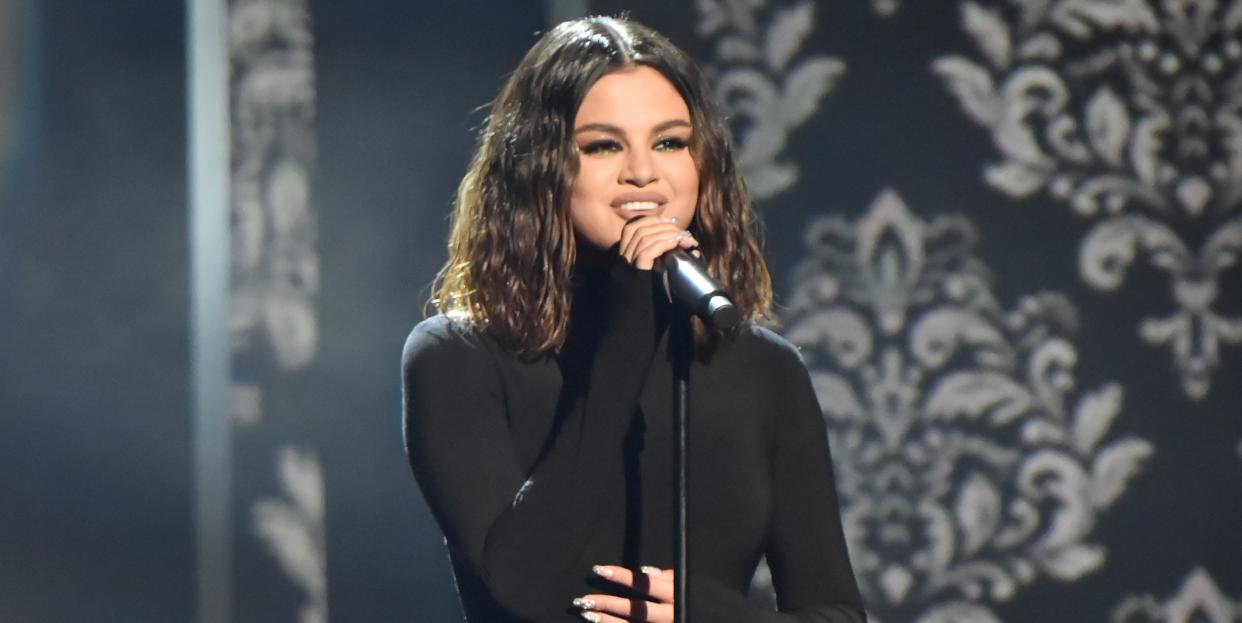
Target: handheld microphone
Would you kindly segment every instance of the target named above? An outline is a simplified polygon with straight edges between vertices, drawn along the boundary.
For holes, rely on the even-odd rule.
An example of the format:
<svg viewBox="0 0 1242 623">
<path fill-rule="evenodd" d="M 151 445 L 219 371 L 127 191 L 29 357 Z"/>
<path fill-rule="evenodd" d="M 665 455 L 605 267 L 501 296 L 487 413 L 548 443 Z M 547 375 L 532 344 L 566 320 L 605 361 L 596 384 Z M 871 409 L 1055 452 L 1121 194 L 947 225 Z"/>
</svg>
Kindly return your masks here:
<svg viewBox="0 0 1242 623">
<path fill-rule="evenodd" d="M 740 319 L 737 308 L 725 293 L 723 287 L 711 277 L 702 261 L 681 249 L 675 249 L 665 253 L 658 259 L 657 264 L 663 268 L 664 278 L 670 297 L 686 306 L 690 311 L 720 330 L 727 330 L 736 325 Z"/>
</svg>

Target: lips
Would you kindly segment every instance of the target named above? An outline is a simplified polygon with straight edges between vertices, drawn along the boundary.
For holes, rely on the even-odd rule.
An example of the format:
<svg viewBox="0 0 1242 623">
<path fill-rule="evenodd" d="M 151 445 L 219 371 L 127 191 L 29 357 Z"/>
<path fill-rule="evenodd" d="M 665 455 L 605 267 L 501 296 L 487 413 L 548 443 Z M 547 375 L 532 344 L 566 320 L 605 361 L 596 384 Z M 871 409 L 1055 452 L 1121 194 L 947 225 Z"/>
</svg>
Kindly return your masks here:
<svg viewBox="0 0 1242 623">
<path fill-rule="evenodd" d="M 633 201 L 620 204 L 616 207 L 623 212 L 630 213 L 653 212 L 659 208 L 660 203 L 653 201 Z"/>
<path fill-rule="evenodd" d="M 658 193 L 646 191 L 647 192 L 632 192 L 624 193 L 614 198 L 611 204 L 613 208 L 626 215 L 638 215 L 657 212 L 668 202 L 668 198 Z"/>
</svg>

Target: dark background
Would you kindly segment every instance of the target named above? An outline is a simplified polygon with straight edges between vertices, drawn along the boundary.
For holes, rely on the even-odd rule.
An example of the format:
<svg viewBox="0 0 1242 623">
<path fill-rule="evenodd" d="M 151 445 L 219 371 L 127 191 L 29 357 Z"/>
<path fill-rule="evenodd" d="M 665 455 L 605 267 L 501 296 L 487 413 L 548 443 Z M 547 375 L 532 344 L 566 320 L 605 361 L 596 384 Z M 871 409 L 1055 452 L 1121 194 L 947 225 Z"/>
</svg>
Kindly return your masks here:
<svg viewBox="0 0 1242 623">
<path fill-rule="evenodd" d="M 6 8 L 17 55 L 0 172 L 0 621 L 189 621 L 195 611 L 188 237 L 185 7 L 175 2 L 28 0 Z M 273 476 L 258 469 L 282 439 L 314 447 L 323 463 L 329 612 L 338 621 L 453 621 L 458 610 L 440 537 L 408 472 L 400 442 L 398 361 L 403 338 L 422 316 L 430 281 L 443 259 L 448 208 L 490 98 L 549 19 L 543 2 L 310 2 L 315 52 L 317 159 L 312 179 L 322 281 L 315 308 L 320 332 L 317 356 L 308 367 L 266 380 L 267 420 L 238 438 L 235 596 L 237 621 L 296 621 L 301 596 L 247 530 L 246 500 L 271 486 Z M 1094 292 L 1078 277 L 1077 250 L 1087 224 L 1045 193 L 1014 201 L 982 182 L 982 166 L 999 158 L 987 133 L 968 120 L 930 65 L 935 57 L 972 50 L 954 3 L 906 1 L 892 17 L 882 17 L 865 1 L 820 2 L 807 49 L 845 61 L 846 73 L 809 122 L 795 130 L 783 158 L 800 163 L 800 183 L 760 205 L 768 227 L 767 248 L 779 301 L 791 294 L 806 226 L 816 215 L 860 216 L 883 189 L 894 188 L 921 218 L 958 212 L 981 232 L 975 254 L 993 271 L 993 293 L 1009 308 L 1023 295 L 1051 289 L 1066 294 L 1079 310 L 1078 380 L 1086 388 L 1117 380 L 1127 393 L 1118 429 L 1153 443 L 1156 452 L 1091 533 L 1108 551 L 1103 568 L 1072 583 L 1040 579 L 994 610 L 1004 621 L 1103 621 L 1127 594 L 1172 596 L 1192 569 L 1202 566 L 1232 600 L 1242 596 L 1242 349 L 1224 346 L 1209 396 L 1194 402 L 1182 392 L 1167 348 L 1143 345 L 1136 334 L 1140 319 L 1173 310 L 1165 276 L 1140 265 L 1117 293 Z M 708 62 L 712 47 L 695 33 L 695 3 L 596 1 L 589 9 L 609 14 L 626 9 Z M 1239 271 L 1221 273 L 1222 308 L 1238 311 Z"/>
</svg>

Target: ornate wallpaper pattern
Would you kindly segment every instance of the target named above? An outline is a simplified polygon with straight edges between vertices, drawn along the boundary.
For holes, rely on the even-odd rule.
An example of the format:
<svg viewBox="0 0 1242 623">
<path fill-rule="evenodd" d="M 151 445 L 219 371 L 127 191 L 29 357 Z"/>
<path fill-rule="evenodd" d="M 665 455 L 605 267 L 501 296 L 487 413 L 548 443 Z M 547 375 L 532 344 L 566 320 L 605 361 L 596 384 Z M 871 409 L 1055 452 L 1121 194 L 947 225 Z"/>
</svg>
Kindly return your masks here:
<svg viewBox="0 0 1242 623">
<path fill-rule="evenodd" d="M 1107 318 L 1085 317 L 1066 294 L 1036 289 L 1007 306 L 995 298 L 996 277 L 975 251 L 987 231 L 962 212 L 923 217 L 889 186 L 855 218 L 830 213 L 805 220 L 803 254 L 792 274 L 781 319 L 783 333 L 803 349 L 828 425 L 851 558 L 873 621 L 980 622 L 1007 621 L 1005 606 L 1039 583 L 1057 583 L 1072 604 L 1074 583 L 1108 568 L 1115 535 L 1099 531 L 1160 454 L 1160 442 L 1128 432 L 1151 414 L 1127 405 L 1125 381 L 1080 374 L 1080 336 L 1109 323 Z M 1228 302 L 1242 296 L 1237 267 L 1242 246 L 1242 161 L 1238 90 L 1242 82 L 1242 3 L 1187 0 L 1005 0 L 955 3 L 958 23 L 972 54 L 938 53 L 926 65 L 964 114 L 962 122 L 985 127 L 1000 161 L 984 163 L 980 183 L 996 193 L 987 209 L 1052 209 L 1062 204 L 1088 225 L 1078 244 L 1078 278 L 1101 296 L 1122 289 L 1139 262 L 1164 276 L 1173 310 L 1149 310 L 1138 328 L 1140 342 L 1172 353 L 1171 382 L 1191 405 L 1209 400 L 1213 385 L 1236 377 L 1221 352 L 1242 342 L 1242 319 Z M 764 145 L 764 165 L 748 161 L 747 175 L 770 210 L 790 210 L 785 199 L 818 175 L 813 153 L 801 159 L 787 149 L 791 136 L 834 110 L 822 95 L 850 88 L 850 78 L 868 58 L 817 57 L 814 33 L 825 21 L 801 2 L 699 2 L 699 34 L 715 44 L 710 62 L 745 155 Z M 1165 598 L 1116 592 L 1110 612 L 1112 621 L 1236 622 L 1240 610 L 1204 568 L 1196 568 Z M 833 67 L 794 118 L 773 105 L 785 72 L 775 62 L 754 70 L 773 39 Z M 901 2 L 871 2 L 877 30 L 901 15 Z M 756 598 L 770 600 L 771 575 L 762 566 L 755 578 Z"/>
<path fill-rule="evenodd" d="M 807 227 L 807 251 L 785 319 L 785 335 L 803 350 L 829 427 L 846 531 L 855 571 L 874 619 L 889 621 L 997 620 L 986 604 L 1005 600 L 1041 577 L 1070 582 L 1104 565 L 1107 551 L 1091 538 L 1096 519 L 1116 502 L 1153 448 L 1146 440 L 1114 433 L 1123 417 L 1123 389 L 1115 382 L 1079 390 L 1073 337 L 1078 323 L 1073 305 L 1058 293 L 1032 293 L 1008 309 L 995 301 L 984 266 L 972 253 L 977 233 L 960 215 L 919 220 L 894 191 L 885 189 L 856 223 L 835 216 L 818 218 Z"/>
<path fill-rule="evenodd" d="M 230 12 L 232 78 L 233 166 L 233 316 L 231 323 L 235 352 L 261 352 L 281 370 L 294 370 L 304 366 L 314 357 L 317 329 L 312 303 L 319 286 L 315 223 L 310 205 L 309 167 L 314 156 L 314 125 L 315 97 L 309 15 L 303 3 L 274 0 L 234 0 Z"/>
<path fill-rule="evenodd" d="M 1194 569 L 1187 575 L 1185 580 L 1175 594 L 1163 601 L 1152 595 L 1130 596 L 1120 603 L 1112 613 L 1111 622 L 1116 623 L 1189 623 L 1193 621 L 1203 621 L 1207 623 L 1235 623 L 1242 619 L 1242 601 L 1232 600 L 1223 594 L 1210 575 L 1202 569 Z"/>
<path fill-rule="evenodd" d="M 278 468 L 283 498 L 266 498 L 255 501 L 252 507 L 253 531 L 277 561 L 284 575 L 308 596 L 298 613 L 298 623 L 326 623 L 328 619 L 328 596 L 324 525 L 324 484 L 319 461 L 313 453 L 285 446 L 279 451 Z"/>
<path fill-rule="evenodd" d="M 779 159 L 791 133 L 817 111 L 821 101 L 846 69 L 839 59 L 819 55 L 796 60 L 812 27 L 815 5 L 809 1 L 767 12 L 762 2 L 741 2 L 725 0 L 704 0 L 699 2 L 698 35 L 714 40 L 716 64 L 706 68 L 715 75 L 715 86 L 724 111 L 733 121 L 738 145 L 737 156 L 752 193 L 759 199 L 772 197 L 796 183 L 799 170 L 795 163 Z"/>
<path fill-rule="evenodd" d="M 296 619 L 301 623 L 325 623 L 328 619 L 324 486 L 320 463 L 315 452 L 291 440 L 293 430 L 283 430 L 274 445 L 263 432 L 273 425 L 280 429 L 288 416 L 265 408 L 265 387 L 308 365 L 315 357 L 319 332 L 314 303 L 320 286 L 316 223 L 312 208 L 310 176 L 315 153 L 315 88 L 310 14 L 306 0 L 232 0 L 229 12 L 231 77 L 232 171 L 232 241 L 231 328 L 235 375 L 233 393 L 239 472 L 251 463 L 276 467 L 279 495 L 238 487 L 241 506 L 250 508 L 250 533 L 273 559 L 284 578 L 306 595 Z"/>
<path fill-rule="evenodd" d="M 630 10 L 635 17 L 698 48 L 733 127 L 745 175 L 780 240 L 801 240 L 767 249 L 778 280 L 781 332 L 803 349 L 828 427 L 851 556 L 872 620 L 899 623 L 1089 620 L 1235 623 L 1242 619 L 1242 569 L 1216 556 L 1215 543 L 1237 543 L 1233 534 L 1193 534 L 1199 513 L 1242 518 L 1237 491 L 1242 472 L 1237 393 L 1242 333 L 1242 0 L 958 0 L 940 3 L 900 1 L 706 0 L 678 3 L 594 1 L 591 12 Z M 266 402 L 272 386 L 314 362 L 318 346 L 319 242 L 310 194 L 316 114 L 310 18 L 305 0 L 233 0 L 234 329 L 236 434 L 259 483 L 240 493 L 254 546 L 302 599 L 292 611 L 305 623 L 328 620 L 326 509 L 334 501 L 316 445 Z M 1042 256 L 1043 241 L 1008 232 L 1010 220 L 1031 228 L 1030 214 L 1068 219 L 1069 227 L 1034 229 L 1027 235 L 1056 236 L 1070 268 Z M 1136 290 L 1156 290 L 1136 310 L 1138 325 L 1117 322 L 1107 305 Z M 929 176 L 954 174 L 948 163 L 966 172 L 951 190 L 962 202 L 928 199 Z M 1133 345 L 1140 364 L 1104 349 Z M 1172 540 L 1149 567 L 1146 548 Z M 772 583 L 762 567 L 754 580 L 760 594 Z M 412 493 L 408 472 L 390 475 Z M 832 142 L 854 140 L 842 156 Z"/>
<path fill-rule="evenodd" d="M 1242 248 L 1242 44 L 1237 37 L 1242 26 L 1242 3 L 1193 0 L 1159 2 L 1083 0 L 1012 0 L 993 7 L 966 1 L 962 6 L 962 26 L 976 42 L 976 56 L 944 56 L 933 64 L 972 121 L 988 129 L 1002 160 L 984 167 L 985 182 L 1011 198 L 1046 193 L 1093 223 L 1081 241 L 1079 274 L 1092 288 L 1107 292 L 1124 286 L 1128 268 L 1143 260 L 1166 274 L 1177 309 L 1172 314 L 1147 316 L 1138 329 L 1143 342 L 1171 350 L 1185 393 L 1197 400 L 1206 397 L 1218 372 L 1222 347 L 1242 344 L 1242 318 L 1218 312 L 1217 303 L 1227 297 L 1242 297 L 1236 283 L 1221 281 L 1221 274 L 1238 264 Z"/>
</svg>

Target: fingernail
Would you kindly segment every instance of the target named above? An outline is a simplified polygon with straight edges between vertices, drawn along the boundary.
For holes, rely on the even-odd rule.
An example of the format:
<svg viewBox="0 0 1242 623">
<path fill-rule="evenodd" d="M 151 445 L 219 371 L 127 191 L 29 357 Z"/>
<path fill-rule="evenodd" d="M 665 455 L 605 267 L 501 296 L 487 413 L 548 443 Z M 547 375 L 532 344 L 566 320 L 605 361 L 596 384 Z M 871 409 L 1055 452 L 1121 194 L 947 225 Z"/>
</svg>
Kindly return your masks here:
<svg viewBox="0 0 1242 623">
<path fill-rule="evenodd" d="M 611 577 L 614 573 L 612 569 L 609 569 L 599 565 L 595 565 L 593 568 L 593 572 L 603 577 Z"/>
<path fill-rule="evenodd" d="M 642 573 L 652 575 L 658 575 L 661 573 L 659 569 L 655 567 L 651 566 L 641 566 L 640 569 Z"/>
<path fill-rule="evenodd" d="M 678 219 L 674 216 L 670 216 L 662 218 L 664 221 L 670 223 L 676 223 Z"/>
<path fill-rule="evenodd" d="M 684 230 L 679 233 L 679 238 L 683 238 L 682 239 L 691 237 L 692 233 L 688 230 Z"/>
<path fill-rule="evenodd" d="M 599 623 L 601 619 L 600 615 L 594 612 L 582 611 L 584 612 L 580 612 L 580 616 L 585 619 L 594 623 Z"/>
<path fill-rule="evenodd" d="M 596 604 L 595 600 L 587 598 L 575 598 L 572 603 L 576 607 L 584 609 L 594 609 Z"/>
</svg>

